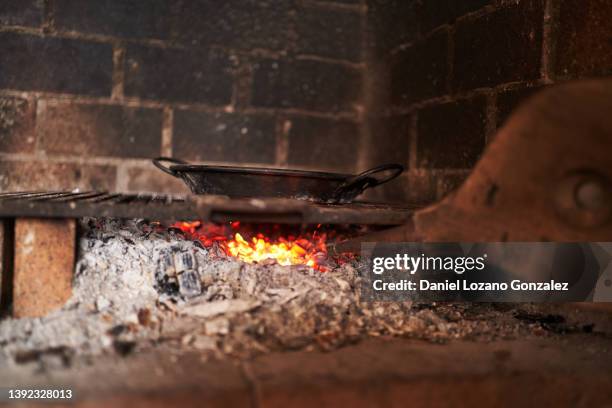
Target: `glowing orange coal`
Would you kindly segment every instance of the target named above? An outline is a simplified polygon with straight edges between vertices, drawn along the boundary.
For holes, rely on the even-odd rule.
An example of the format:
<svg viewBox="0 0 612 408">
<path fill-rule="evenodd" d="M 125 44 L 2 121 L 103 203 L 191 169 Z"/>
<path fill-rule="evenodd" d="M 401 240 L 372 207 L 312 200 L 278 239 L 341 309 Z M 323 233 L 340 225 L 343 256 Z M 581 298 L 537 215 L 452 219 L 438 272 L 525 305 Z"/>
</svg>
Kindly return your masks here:
<svg viewBox="0 0 612 408">
<path fill-rule="evenodd" d="M 235 257 L 245 262 L 254 263 L 272 259 L 282 265 L 306 265 L 325 272 L 326 268 L 321 264 L 327 257 L 326 234 L 316 231 L 306 236 L 298 236 L 290 235 L 284 236 L 276 234 L 251 233 L 246 229 L 241 233 L 237 231 L 240 227 L 240 223 L 234 222 L 227 225 L 206 224 L 197 221 L 193 222 L 179 222 L 171 225 L 187 234 L 191 239 L 197 239 L 206 247 L 217 245 L 229 256 Z"/>
</svg>

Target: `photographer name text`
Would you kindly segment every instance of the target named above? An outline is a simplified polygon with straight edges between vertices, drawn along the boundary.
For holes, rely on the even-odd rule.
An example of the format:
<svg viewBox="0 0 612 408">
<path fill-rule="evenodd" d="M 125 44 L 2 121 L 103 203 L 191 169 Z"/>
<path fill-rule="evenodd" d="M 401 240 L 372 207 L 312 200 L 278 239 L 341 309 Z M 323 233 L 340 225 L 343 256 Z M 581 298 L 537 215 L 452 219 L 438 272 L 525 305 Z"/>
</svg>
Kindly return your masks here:
<svg viewBox="0 0 612 408">
<path fill-rule="evenodd" d="M 568 282 L 561 282 L 553 280 L 538 282 L 528 282 L 515 279 L 508 281 L 501 281 L 481 282 L 474 279 L 457 279 L 433 280 L 420 277 L 416 279 L 401 279 L 388 282 L 383 280 L 382 276 L 385 272 L 396 271 L 403 272 L 412 278 L 416 273 L 435 274 L 452 272 L 459 275 L 471 272 L 479 272 L 485 270 L 486 266 L 487 254 L 476 257 L 427 256 L 423 254 L 413 256 L 406 254 L 397 254 L 391 257 L 376 257 L 372 259 L 372 273 L 382 279 L 373 279 L 372 286 L 375 291 L 509 291 L 569 291 Z"/>
</svg>

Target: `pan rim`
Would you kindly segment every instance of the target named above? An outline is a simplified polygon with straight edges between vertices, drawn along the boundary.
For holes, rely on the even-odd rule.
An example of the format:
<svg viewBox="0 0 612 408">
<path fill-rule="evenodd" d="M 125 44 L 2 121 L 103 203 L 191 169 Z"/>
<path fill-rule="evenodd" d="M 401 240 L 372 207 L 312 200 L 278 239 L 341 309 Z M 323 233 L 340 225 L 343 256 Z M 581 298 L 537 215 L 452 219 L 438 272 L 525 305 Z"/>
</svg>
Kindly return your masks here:
<svg viewBox="0 0 612 408">
<path fill-rule="evenodd" d="M 326 179 L 341 180 L 345 180 L 354 176 L 350 174 L 290 169 L 250 167 L 219 166 L 184 164 L 178 164 L 169 166 L 170 171 L 178 173 L 192 173 L 196 172 L 201 173 L 237 173 L 245 175 L 256 175 L 277 176 Z"/>
</svg>

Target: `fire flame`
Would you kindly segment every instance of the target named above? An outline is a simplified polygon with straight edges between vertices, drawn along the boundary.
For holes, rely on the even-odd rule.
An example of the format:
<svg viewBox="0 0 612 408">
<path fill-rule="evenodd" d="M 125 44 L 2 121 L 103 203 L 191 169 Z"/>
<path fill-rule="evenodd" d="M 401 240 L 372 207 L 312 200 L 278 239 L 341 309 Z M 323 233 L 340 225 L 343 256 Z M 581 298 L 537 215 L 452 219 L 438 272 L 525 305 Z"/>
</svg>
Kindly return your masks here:
<svg viewBox="0 0 612 408">
<path fill-rule="evenodd" d="M 309 236 L 283 236 L 273 239 L 261 233 L 253 234 L 247 239 L 241 233 L 236 231 L 240 226 L 239 222 L 229 223 L 229 232 L 227 227 L 213 224 L 203 224 L 198 221 L 194 222 L 179 222 L 172 225 L 185 233 L 193 239 L 197 239 L 206 247 L 211 247 L 216 244 L 224 251 L 226 255 L 235 257 L 247 263 L 254 263 L 272 259 L 281 265 L 306 265 L 320 271 L 327 270 L 321 263 L 327 258 L 326 233 L 320 233 L 316 230 Z"/>
</svg>

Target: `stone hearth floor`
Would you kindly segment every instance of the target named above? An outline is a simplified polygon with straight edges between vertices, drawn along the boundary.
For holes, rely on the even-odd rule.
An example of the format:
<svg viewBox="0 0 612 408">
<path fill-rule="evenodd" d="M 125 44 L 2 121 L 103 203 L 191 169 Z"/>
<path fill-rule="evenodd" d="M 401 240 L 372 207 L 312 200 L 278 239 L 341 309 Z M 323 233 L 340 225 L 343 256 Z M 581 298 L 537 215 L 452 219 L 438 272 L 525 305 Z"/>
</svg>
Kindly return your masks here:
<svg viewBox="0 0 612 408">
<path fill-rule="evenodd" d="M 66 405 L 84 407 L 128 406 L 132 408 L 175 405 L 184 407 L 217 406 L 263 407 L 310 406 L 515 406 L 603 406 L 612 402 L 612 343 L 608 334 L 596 333 L 552 336 L 520 340 L 487 342 L 453 341 L 446 344 L 434 344 L 422 341 L 393 338 L 372 339 L 329 352 L 313 351 L 277 352 L 245 360 L 204 361 L 196 352 L 179 352 L 158 348 L 121 357 L 117 355 L 100 356 L 66 369 L 47 371 L 37 366 L 21 366 L 20 371 L 0 372 L 0 383 L 4 386 L 32 387 L 69 386 L 75 390 L 78 403 Z"/>
</svg>

